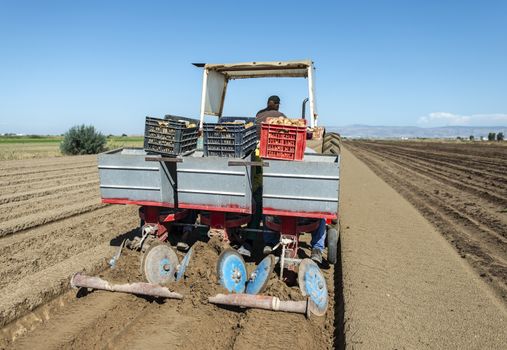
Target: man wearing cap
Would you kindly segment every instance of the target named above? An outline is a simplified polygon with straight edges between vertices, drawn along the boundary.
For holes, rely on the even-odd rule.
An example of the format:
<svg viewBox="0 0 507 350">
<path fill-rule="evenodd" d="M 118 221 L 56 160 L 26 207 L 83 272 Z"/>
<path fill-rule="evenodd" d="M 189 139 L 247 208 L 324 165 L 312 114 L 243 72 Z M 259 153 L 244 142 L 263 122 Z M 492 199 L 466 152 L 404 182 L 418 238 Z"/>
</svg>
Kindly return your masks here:
<svg viewBox="0 0 507 350">
<path fill-rule="evenodd" d="M 262 220 L 262 167 L 255 167 L 252 168 L 254 172 L 252 188 L 253 195 L 256 206 L 256 210 L 248 226 L 249 228 L 258 229 L 260 228 L 260 223 Z M 275 95 L 268 97 L 267 107 L 259 111 L 258 110 L 255 121 L 257 135 L 260 140 L 261 128 L 261 123 L 266 121 L 268 118 L 285 116 L 283 113 L 279 112 L 280 98 Z M 252 239 L 248 239 L 237 251 L 241 254 L 250 257 L 251 255 L 252 243 Z M 258 154 L 254 154 L 253 159 L 255 161 L 260 161 Z"/>
<path fill-rule="evenodd" d="M 279 96 L 274 95 L 269 97 L 267 103 L 267 107 L 257 112 L 256 118 L 257 132 L 260 139 L 261 123 L 266 121 L 269 118 L 279 117 L 281 116 L 285 117 L 284 113 L 279 112 L 280 100 Z"/>
</svg>

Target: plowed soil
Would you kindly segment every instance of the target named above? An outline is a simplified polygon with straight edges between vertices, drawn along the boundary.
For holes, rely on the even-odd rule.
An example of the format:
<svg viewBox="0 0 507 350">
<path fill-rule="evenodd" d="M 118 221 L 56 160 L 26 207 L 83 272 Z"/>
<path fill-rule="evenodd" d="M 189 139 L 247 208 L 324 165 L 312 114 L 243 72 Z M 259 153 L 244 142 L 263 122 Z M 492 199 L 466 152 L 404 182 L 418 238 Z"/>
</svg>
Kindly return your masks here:
<svg viewBox="0 0 507 350">
<path fill-rule="evenodd" d="M 306 319 L 304 315 L 217 307 L 206 302 L 208 296 L 223 291 L 216 280 L 215 263 L 222 246 L 219 242 L 197 242 L 185 280 L 169 287 L 185 295 L 183 300 L 163 300 L 99 291 L 70 290 L 69 279 L 77 270 L 118 282 L 140 280 L 140 254 L 125 250 L 115 269 L 109 269 L 107 263 L 124 237 L 138 234 L 139 219 L 136 206 L 106 205 L 100 204 L 96 156 L 65 157 L 0 162 L 0 348 L 30 349 L 159 348 L 192 349 L 339 349 L 345 344 L 351 348 L 501 348 L 507 341 L 507 315 L 506 310 L 507 262 L 507 147 L 405 142 L 347 142 L 345 149 L 342 173 L 342 233 L 343 287 L 341 264 L 323 268 L 330 294 L 330 304 L 326 316 Z M 281 284 L 274 276 L 268 287 L 269 293 L 291 301 L 300 299 L 299 289 Z M 449 241 L 436 233 L 428 221 Z"/>
<path fill-rule="evenodd" d="M 507 146 L 476 143 L 402 142 L 376 141 L 366 142 L 354 141 L 346 143 L 347 148 L 418 209 L 425 218 L 434 224 L 444 237 L 451 243 L 461 256 L 473 266 L 479 274 L 507 304 Z"/>
<path fill-rule="evenodd" d="M 73 273 L 81 271 L 117 282 L 141 281 L 139 253 L 125 250 L 115 269 L 108 269 L 107 260 L 112 257 L 124 237 L 138 234 L 139 219 L 136 206 L 106 205 L 100 203 L 96 156 L 82 156 L 0 162 L 0 169 L 0 274 L 0 348 L 52 349 L 61 348 L 85 349 L 96 348 L 164 348 L 197 349 L 303 348 L 330 349 L 335 347 L 334 269 L 330 267 L 324 270 L 330 292 L 329 312 L 324 317 L 307 319 L 303 315 L 217 307 L 206 302 L 209 296 L 223 291 L 216 280 L 215 267 L 221 245 L 197 242 L 186 280 L 170 287 L 185 295 L 184 301 L 162 300 L 98 291 L 90 292 L 70 290 L 69 281 Z M 270 294 L 288 300 L 299 300 L 303 298 L 297 287 L 288 287 L 273 277 L 268 286 Z"/>
</svg>

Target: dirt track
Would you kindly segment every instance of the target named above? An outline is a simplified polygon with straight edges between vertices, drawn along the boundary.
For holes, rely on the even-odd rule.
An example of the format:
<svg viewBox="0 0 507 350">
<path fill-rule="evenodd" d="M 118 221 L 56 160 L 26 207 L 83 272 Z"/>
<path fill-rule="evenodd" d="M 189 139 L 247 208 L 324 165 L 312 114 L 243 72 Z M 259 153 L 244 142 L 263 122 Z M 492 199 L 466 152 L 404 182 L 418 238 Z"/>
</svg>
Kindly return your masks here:
<svg viewBox="0 0 507 350">
<path fill-rule="evenodd" d="M 462 257 L 468 261 L 478 272 L 483 279 L 492 286 L 503 300 L 507 303 L 507 147 L 481 144 L 458 144 L 423 142 L 394 142 L 350 142 L 346 145 L 356 156 L 364 162 L 378 175 L 399 192 L 421 212 L 450 242 Z"/>
<path fill-rule="evenodd" d="M 341 203 L 342 227 L 343 292 L 345 301 L 345 334 L 347 347 L 356 349 L 504 349 L 507 342 L 507 310 L 505 304 L 499 297 L 470 266 L 452 247 L 435 227 L 422 217 L 419 211 L 348 151 L 352 149 L 356 155 L 360 153 L 348 142 L 343 154 Z M 383 169 L 392 170 L 390 162 L 380 159 L 375 155 L 369 155 L 370 159 Z M 414 181 L 419 179 L 413 174 L 403 174 L 402 179 Z M 395 173 L 390 173 L 389 182 L 399 179 Z M 407 186 L 402 193 L 418 194 Z"/>
</svg>

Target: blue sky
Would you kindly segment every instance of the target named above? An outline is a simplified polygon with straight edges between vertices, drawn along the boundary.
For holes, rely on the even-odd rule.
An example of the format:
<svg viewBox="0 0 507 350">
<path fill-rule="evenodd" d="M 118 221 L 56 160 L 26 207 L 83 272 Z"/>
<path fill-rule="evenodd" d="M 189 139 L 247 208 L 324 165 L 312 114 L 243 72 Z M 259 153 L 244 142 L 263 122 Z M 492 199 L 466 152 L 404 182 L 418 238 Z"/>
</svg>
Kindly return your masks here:
<svg viewBox="0 0 507 350">
<path fill-rule="evenodd" d="M 227 1 L 223 2 L 117 1 L 0 1 L 0 132 L 58 134 L 77 124 L 92 124 L 105 133 L 142 134 L 146 115 L 161 116 L 167 113 L 198 117 L 202 72 L 190 62 L 207 62 L 214 63 L 311 58 L 317 67 L 317 101 L 321 124 L 334 126 L 354 124 L 440 126 L 445 125 L 507 126 L 507 1 L 382 1 Z M 278 94 L 282 100 L 282 111 L 290 116 L 300 116 L 300 103 L 308 92 L 305 79 L 258 79 L 231 82 L 226 100 L 225 115 L 252 115 L 265 106 L 267 95 Z"/>
</svg>

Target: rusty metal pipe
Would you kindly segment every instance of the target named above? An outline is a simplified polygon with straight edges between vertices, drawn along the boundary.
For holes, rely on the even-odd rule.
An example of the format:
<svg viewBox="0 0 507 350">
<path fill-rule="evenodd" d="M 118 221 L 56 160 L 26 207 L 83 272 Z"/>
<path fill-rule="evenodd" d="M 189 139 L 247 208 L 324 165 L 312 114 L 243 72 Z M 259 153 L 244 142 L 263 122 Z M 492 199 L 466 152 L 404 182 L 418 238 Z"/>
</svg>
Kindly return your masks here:
<svg viewBox="0 0 507 350">
<path fill-rule="evenodd" d="M 276 297 L 260 295 L 242 294 L 218 294 L 209 298 L 208 301 L 211 303 L 216 304 L 236 306 L 251 308 L 263 309 L 267 310 L 288 312 L 304 314 L 308 317 L 310 311 L 308 299 L 305 301 L 283 301 Z"/>
<path fill-rule="evenodd" d="M 109 282 L 98 277 L 89 276 L 79 273 L 77 273 L 72 276 L 70 283 L 71 283 L 71 287 L 76 288 L 81 287 L 101 290 L 105 290 L 114 292 L 129 293 L 150 296 L 177 299 L 183 299 L 182 295 L 178 293 L 170 291 L 168 288 L 155 284 L 139 282 L 127 284 L 112 284 Z"/>
</svg>

